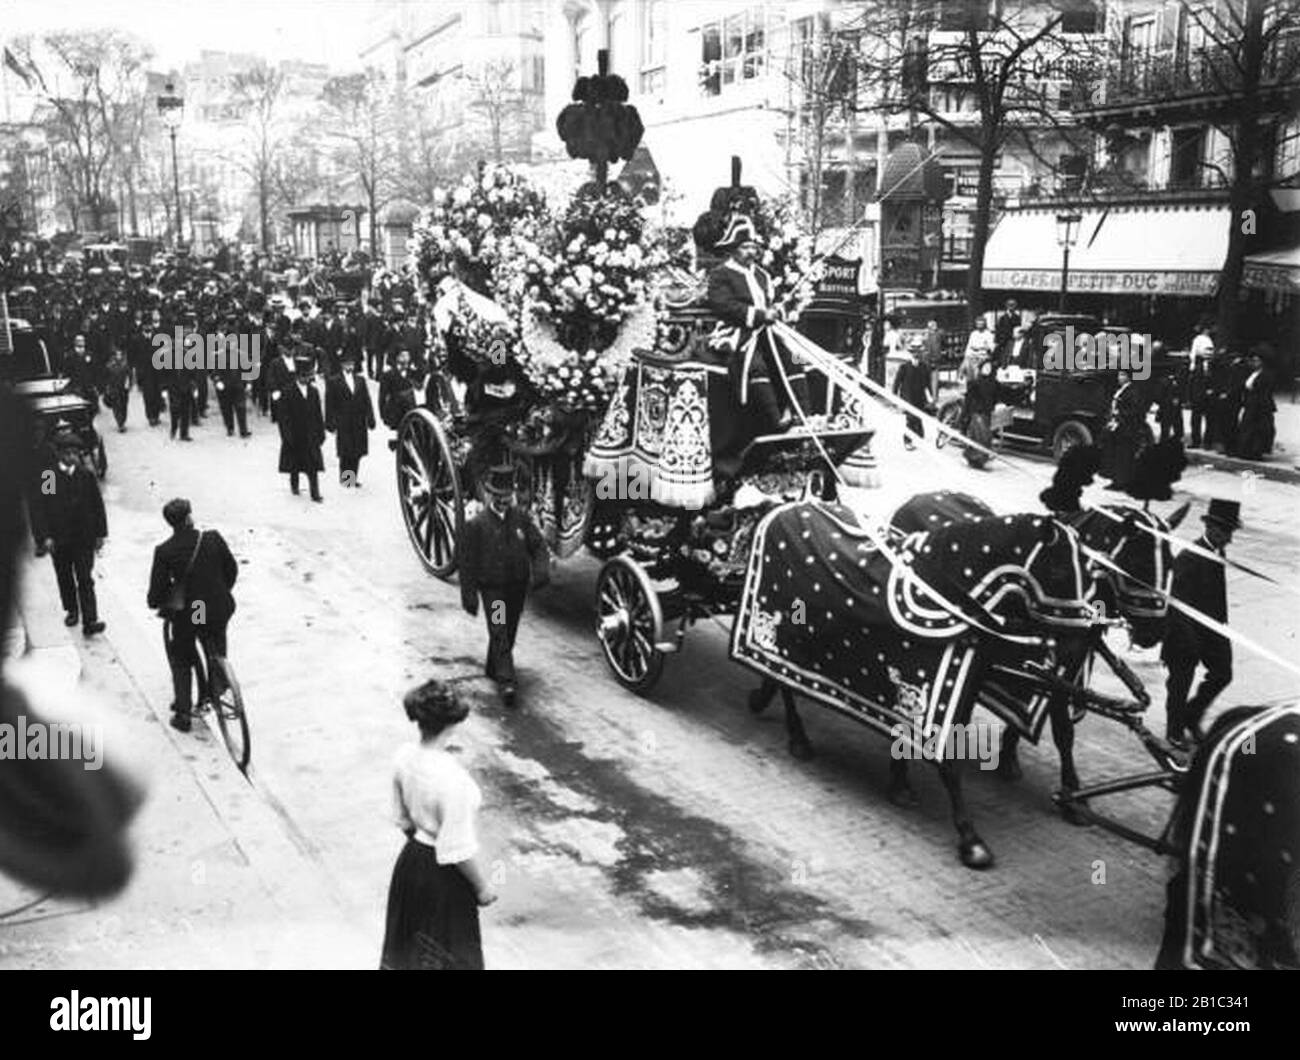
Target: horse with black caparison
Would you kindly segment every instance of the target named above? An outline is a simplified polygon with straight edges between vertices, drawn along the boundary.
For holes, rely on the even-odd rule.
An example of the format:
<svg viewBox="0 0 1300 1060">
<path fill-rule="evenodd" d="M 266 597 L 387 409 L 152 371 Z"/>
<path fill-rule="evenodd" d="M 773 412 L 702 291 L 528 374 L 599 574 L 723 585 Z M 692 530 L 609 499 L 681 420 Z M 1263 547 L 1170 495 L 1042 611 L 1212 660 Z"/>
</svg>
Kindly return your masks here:
<svg viewBox="0 0 1300 1060">
<path fill-rule="evenodd" d="M 1066 680 L 1081 671 L 1093 644 L 1098 617 L 1088 598 L 1092 591 L 1076 530 L 1046 515 L 998 516 L 967 495 L 946 492 L 916 496 L 899 510 L 885 547 L 845 508 L 806 501 L 776 509 L 758 525 L 732 638 L 732 657 L 764 676 L 763 685 L 750 696 L 750 709 L 760 712 L 781 690 L 791 753 L 803 759 L 812 751 L 794 702 L 795 690 L 893 737 L 889 791 L 893 802 L 915 803 L 906 768 L 910 757 L 934 759 L 950 799 L 961 861 L 971 869 L 992 866 L 994 856 L 975 828 L 961 788 L 962 761 L 971 751 L 971 715 L 987 682 L 1001 672 L 1041 663 Z M 1040 729 L 1051 698 L 1045 695 L 1028 709 L 1026 703 L 997 704 L 996 711 L 1033 735 Z M 964 754 L 959 736 L 968 736 Z"/>
</svg>

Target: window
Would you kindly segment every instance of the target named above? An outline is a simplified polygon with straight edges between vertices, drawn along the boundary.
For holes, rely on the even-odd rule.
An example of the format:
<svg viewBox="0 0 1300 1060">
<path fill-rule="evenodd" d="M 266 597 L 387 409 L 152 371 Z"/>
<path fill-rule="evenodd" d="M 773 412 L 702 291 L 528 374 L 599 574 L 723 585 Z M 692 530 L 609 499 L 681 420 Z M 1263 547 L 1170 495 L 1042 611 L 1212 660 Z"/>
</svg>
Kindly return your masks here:
<svg viewBox="0 0 1300 1060">
<path fill-rule="evenodd" d="M 939 6 L 937 29 L 946 32 L 963 32 L 972 27 L 981 31 L 991 29 L 999 14 L 1000 0 L 944 0 Z"/>
<path fill-rule="evenodd" d="M 1104 22 L 1100 5 L 1092 0 L 1066 0 L 1062 5 L 1060 31 L 1064 33 L 1094 34 L 1102 31 Z"/>
<path fill-rule="evenodd" d="M 641 14 L 642 20 L 641 34 L 640 79 L 640 90 L 642 94 L 656 94 L 662 92 L 666 84 L 666 30 L 667 0 L 642 0 Z"/>
<path fill-rule="evenodd" d="M 487 0 L 485 12 L 485 33 L 490 36 L 500 35 L 502 31 L 501 6 L 500 0 Z"/>
<path fill-rule="evenodd" d="M 707 24 L 701 28 L 702 51 L 701 83 L 705 95 L 717 95 L 728 87 L 761 77 L 765 70 L 767 54 L 767 36 L 763 8 L 752 8 L 719 22 Z"/>
<path fill-rule="evenodd" d="M 1202 163 L 1205 146 L 1205 131 L 1204 126 L 1172 130 L 1169 184 L 1170 189 L 1200 188 L 1205 185 Z"/>
</svg>

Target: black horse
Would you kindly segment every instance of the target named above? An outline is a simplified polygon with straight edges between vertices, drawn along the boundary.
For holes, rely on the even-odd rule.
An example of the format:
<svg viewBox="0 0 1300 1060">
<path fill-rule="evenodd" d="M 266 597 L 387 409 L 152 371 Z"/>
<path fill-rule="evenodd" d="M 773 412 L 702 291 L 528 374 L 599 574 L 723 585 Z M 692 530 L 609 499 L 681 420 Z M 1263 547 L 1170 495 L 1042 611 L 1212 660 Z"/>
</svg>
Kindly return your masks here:
<svg viewBox="0 0 1300 1060">
<path fill-rule="evenodd" d="M 750 697 L 750 710 L 763 711 L 781 689 L 791 753 L 806 759 L 812 751 L 794 701 L 796 690 L 889 734 L 897 741 L 891 763 L 890 797 L 898 803 L 915 803 L 906 772 L 909 757 L 935 759 L 951 802 L 962 862 L 970 868 L 988 868 L 994 857 L 973 826 L 962 792 L 960 760 L 971 756 L 971 715 L 990 681 L 1040 663 L 1067 681 L 1079 673 L 1088 657 L 1096 622 L 1078 539 L 1074 530 L 1042 515 L 996 516 L 973 498 L 946 492 L 916 496 L 896 514 L 889 549 L 880 549 L 846 509 L 803 503 L 775 510 L 760 524 L 732 640 L 732 657 L 763 674 L 763 683 Z M 994 709 L 1032 734 L 1041 727 L 1051 696 L 1040 702 L 999 704 Z M 967 736 L 967 748 L 954 754 L 953 736 Z M 798 613 L 803 608 L 812 614 L 805 626 Z"/>
</svg>

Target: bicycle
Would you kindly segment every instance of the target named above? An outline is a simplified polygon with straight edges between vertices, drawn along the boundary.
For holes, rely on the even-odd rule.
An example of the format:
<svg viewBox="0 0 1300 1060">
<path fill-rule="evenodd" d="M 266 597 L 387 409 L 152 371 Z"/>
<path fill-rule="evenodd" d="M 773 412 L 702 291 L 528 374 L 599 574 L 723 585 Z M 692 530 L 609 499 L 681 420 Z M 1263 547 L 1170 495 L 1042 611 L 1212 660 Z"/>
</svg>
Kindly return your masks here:
<svg viewBox="0 0 1300 1060">
<path fill-rule="evenodd" d="M 196 650 L 191 660 L 199 691 L 193 714 L 198 717 L 212 709 L 225 746 L 237 768 L 246 776 L 251 757 L 251 738 L 241 689 L 235 672 L 228 658 L 215 652 L 209 638 L 200 633 L 195 636 Z M 172 643 L 172 621 L 164 622 L 164 641 L 170 660 Z M 219 675 L 217 681 L 211 681 L 212 675 Z"/>
</svg>

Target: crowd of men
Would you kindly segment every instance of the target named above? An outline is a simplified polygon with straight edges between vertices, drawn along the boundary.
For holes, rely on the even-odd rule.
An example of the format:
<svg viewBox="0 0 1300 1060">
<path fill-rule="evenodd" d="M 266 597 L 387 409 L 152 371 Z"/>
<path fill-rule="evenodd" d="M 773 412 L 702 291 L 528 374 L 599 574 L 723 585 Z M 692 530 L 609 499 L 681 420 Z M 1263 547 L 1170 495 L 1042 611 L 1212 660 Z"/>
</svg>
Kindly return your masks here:
<svg viewBox="0 0 1300 1060">
<path fill-rule="evenodd" d="M 119 432 L 128 429 L 130 389 L 139 389 L 147 424 L 157 426 L 167 419 L 171 438 L 183 441 L 217 409 L 227 436 L 250 437 L 249 406 L 281 428 L 283 473 L 318 472 L 319 426 L 335 433 L 343 485 L 355 485 L 367 429 L 375 424 L 375 409 L 366 380 L 379 383 L 378 407 L 384 422 L 394 427 L 406 410 L 420 402 L 427 371 L 427 321 L 410 285 L 399 283 L 365 300 L 339 297 L 319 268 L 250 255 L 241 260 L 226 251 L 202 261 L 172 254 L 159 264 L 81 268 L 30 248 L 10 248 L 4 266 L 10 317 L 27 320 L 50 354 L 52 372 L 70 379 L 70 389 L 99 408 L 108 408 Z M 175 337 L 196 335 L 210 349 L 227 349 L 226 364 L 195 367 L 175 345 Z M 316 404 L 319 416 L 301 407 L 299 400 Z M 172 355 L 159 356 L 163 338 Z"/>
</svg>

